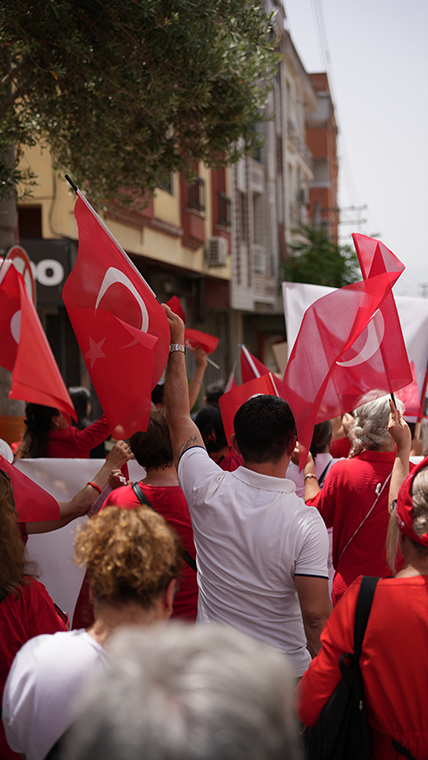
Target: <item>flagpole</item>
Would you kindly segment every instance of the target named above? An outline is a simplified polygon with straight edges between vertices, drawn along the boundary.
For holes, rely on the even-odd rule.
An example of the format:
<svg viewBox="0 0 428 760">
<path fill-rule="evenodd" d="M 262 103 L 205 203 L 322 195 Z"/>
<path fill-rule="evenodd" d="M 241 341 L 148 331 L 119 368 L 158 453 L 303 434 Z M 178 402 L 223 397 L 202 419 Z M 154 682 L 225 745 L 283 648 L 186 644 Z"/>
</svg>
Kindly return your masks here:
<svg viewBox="0 0 428 760">
<path fill-rule="evenodd" d="M 135 271 L 158 302 L 160 302 L 155 293 L 123 248 L 113 235 L 104 222 L 83 194 L 71 179 L 67 173 L 65 177 L 75 192 L 91 212 L 105 232 L 117 247 L 129 264 Z"/>
<path fill-rule="evenodd" d="M 260 373 L 256 367 L 253 360 L 244 344 L 240 344 L 241 349 L 243 350 L 246 358 L 256 378 L 261 377 Z"/>
</svg>

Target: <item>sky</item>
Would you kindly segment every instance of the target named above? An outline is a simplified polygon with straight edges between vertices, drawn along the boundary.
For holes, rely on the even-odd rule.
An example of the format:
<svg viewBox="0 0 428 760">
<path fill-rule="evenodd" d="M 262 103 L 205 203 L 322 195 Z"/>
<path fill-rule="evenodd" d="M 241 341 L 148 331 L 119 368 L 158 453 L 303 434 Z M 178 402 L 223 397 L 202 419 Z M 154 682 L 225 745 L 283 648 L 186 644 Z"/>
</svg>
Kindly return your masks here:
<svg viewBox="0 0 428 760">
<path fill-rule="evenodd" d="M 428 3 L 424 0 L 283 0 L 287 18 L 287 28 L 307 72 L 328 71 L 339 129 L 339 204 L 341 208 L 367 205 L 366 209 L 347 213 L 348 218 L 365 221 L 340 226 L 340 243 L 352 243 L 351 231 L 377 237 L 407 266 L 394 288 L 394 294 L 428 298 Z"/>
</svg>

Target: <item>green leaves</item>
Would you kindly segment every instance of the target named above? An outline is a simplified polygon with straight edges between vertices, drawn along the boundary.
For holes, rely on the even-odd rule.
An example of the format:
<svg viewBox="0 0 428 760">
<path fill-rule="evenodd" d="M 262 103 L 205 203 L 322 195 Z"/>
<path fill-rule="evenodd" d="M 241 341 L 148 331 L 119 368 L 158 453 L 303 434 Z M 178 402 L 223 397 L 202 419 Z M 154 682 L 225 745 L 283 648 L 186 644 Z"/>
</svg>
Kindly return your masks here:
<svg viewBox="0 0 428 760">
<path fill-rule="evenodd" d="M 10 71 L 15 99 L 12 103 L 5 87 L 0 93 L 0 128 L 7 124 L 7 134 L 11 144 L 30 144 L 35 136 L 45 138 L 51 146 L 57 168 L 68 170 L 79 185 L 90 189 L 93 201 L 104 204 L 115 199 L 124 187 L 137 187 L 150 192 L 172 171 L 186 170 L 193 158 L 212 166 L 237 160 L 243 152 L 253 152 L 256 141 L 255 124 L 262 118 L 268 83 L 274 74 L 276 59 L 270 34 L 271 21 L 257 5 L 240 0 L 20 0 L 0 0 L 0 64 L 5 75 Z"/>
<path fill-rule="evenodd" d="M 329 238 L 328 232 L 324 229 L 315 229 L 309 226 L 302 226 L 296 231 L 299 237 L 290 246 L 292 251 L 288 260 L 280 264 L 282 279 L 286 281 L 321 285 L 339 288 L 361 279 L 361 273 L 356 252 L 349 246 L 340 246 Z"/>
</svg>

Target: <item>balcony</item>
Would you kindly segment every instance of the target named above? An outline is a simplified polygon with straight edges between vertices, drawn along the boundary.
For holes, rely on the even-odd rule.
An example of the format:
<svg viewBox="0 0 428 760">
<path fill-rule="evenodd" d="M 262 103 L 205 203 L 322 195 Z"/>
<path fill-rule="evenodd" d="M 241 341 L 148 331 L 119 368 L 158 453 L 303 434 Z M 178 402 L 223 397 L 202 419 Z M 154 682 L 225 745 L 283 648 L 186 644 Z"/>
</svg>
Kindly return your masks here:
<svg viewBox="0 0 428 760">
<path fill-rule="evenodd" d="M 287 121 L 287 137 L 293 146 L 295 150 L 301 157 L 311 171 L 313 170 L 313 156 L 305 141 L 301 137 L 294 122 L 288 118 Z"/>
</svg>

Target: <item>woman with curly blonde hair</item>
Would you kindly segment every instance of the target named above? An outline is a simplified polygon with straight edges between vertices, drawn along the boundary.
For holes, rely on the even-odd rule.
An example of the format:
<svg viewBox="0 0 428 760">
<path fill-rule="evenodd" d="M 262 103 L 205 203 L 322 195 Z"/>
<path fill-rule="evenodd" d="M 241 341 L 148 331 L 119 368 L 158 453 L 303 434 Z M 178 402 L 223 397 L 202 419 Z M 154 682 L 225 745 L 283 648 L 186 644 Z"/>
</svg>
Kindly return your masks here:
<svg viewBox="0 0 428 760">
<path fill-rule="evenodd" d="M 76 539 L 75 558 L 78 565 L 87 565 L 94 602 L 95 621 L 88 629 L 75 630 L 53 636 L 40 636 L 25 645 L 15 659 L 6 685 L 3 706 L 3 719 L 9 744 L 17 752 L 24 754 L 27 760 L 43 760 L 68 728 L 72 720 L 72 705 L 87 679 L 106 664 L 109 656 L 106 647 L 109 635 L 120 625 L 149 625 L 156 621 L 167 620 L 171 614 L 174 594 L 181 567 L 180 540 L 162 517 L 146 507 L 129 510 L 112 507 L 104 510 L 86 524 Z"/>
</svg>

